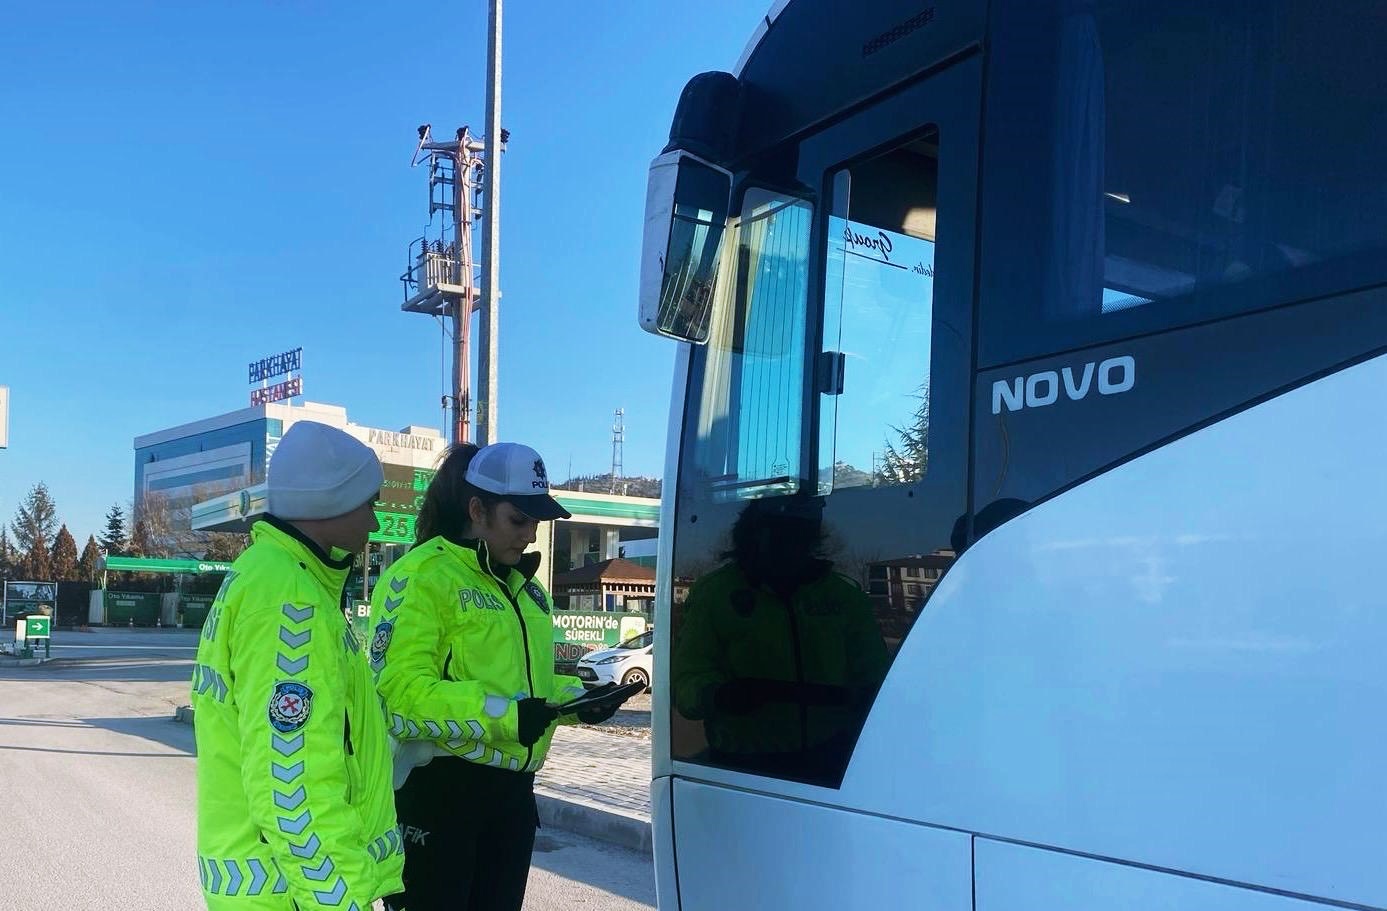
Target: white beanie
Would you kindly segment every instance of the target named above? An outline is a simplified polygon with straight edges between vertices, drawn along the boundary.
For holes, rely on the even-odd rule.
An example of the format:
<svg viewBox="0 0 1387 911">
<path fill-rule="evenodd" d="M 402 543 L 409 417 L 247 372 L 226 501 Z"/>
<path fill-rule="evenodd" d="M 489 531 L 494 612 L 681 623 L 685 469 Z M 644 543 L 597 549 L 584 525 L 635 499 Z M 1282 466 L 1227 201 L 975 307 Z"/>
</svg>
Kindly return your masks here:
<svg viewBox="0 0 1387 911">
<path fill-rule="evenodd" d="M 377 497 L 384 480 L 382 468 L 374 451 L 344 431 L 316 422 L 298 421 L 290 427 L 278 444 L 270 460 L 267 482 L 267 508 L 271 515 L 284 520 L 308 520 L 333 518 L 350 512 Z"/>
</svg>

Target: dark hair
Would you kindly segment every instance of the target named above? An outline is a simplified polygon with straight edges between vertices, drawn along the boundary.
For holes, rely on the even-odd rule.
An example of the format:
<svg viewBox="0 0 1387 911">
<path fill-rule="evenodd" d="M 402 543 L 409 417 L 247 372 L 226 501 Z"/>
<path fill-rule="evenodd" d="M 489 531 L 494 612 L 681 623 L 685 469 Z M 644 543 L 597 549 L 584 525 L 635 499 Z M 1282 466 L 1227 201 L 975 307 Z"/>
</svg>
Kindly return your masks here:
<svg viewBox="0 0 1387 911">
<path fill-rule="evenodd" d="M 722 559 L 733 559 L 747 569 L 762 556 L 758 551 L 760 537 L 766 529 L 777 529 L 783 532 L 799 531 L 800 542 L 807 545 L 811 554 L 817 557 L 823 545 L 824 539 L 821 517 L 822 504 L 808 497 L 788 497 L 784 498 L 763 498 L 750 501 L 738 517 L 731 530 L 732 547 L 721 554 Z"/>
<path fill-rule="evenodd" d="M 501 497 L 480 489 L 466 480 L 466 473 L 472 459 L 480 449 L 470 442 L 450 445 L 424 496 L 416 524 L 416 546 L 440 535 L 456 543 L 472 537 L 469 507 L 472 497 L 480 499 L 488 515 L 500 503 Z"/>
</svg>

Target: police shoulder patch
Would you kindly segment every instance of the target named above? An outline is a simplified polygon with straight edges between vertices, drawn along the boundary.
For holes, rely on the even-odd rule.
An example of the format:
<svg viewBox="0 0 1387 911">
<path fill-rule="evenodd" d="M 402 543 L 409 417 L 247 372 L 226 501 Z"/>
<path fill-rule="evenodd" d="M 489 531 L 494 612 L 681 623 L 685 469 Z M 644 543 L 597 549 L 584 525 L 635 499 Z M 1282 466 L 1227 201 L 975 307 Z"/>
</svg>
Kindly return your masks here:
<svg viewBox="0 0 1387 911">
<path fill-rule="evenodd" d="M 374 665 L 382 662 L 390 644 L 393 634 L 393 622 L 383 621 L 377 625 L 369 648 L 370 660 Z"/>
<path fill-rule="evenodd" d="M 311 688 L 305 684 L 294 681 L 283 681 L 276 684 L 269 700 L 268 712 L 270 724 L 281 733 L 287 733 L 303 727 L 310 718 L 313 695 Z"/>
<path fill-rule="evenodd" d="M 525 591 L 545 615 L 550 613 L 550 607 L 542 587 L 536 582 L 532 580 L 525 584 Z"/>
</svg>

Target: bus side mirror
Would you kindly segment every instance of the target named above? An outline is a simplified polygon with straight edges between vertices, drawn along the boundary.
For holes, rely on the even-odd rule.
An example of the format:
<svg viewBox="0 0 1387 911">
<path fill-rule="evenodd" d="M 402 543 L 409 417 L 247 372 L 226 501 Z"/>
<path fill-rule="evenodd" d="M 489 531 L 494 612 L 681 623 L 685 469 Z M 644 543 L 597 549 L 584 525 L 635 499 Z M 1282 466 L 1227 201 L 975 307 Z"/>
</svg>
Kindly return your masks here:
<svg viewBox="0 0 1387 911">
<path fill-rule="evenodd" d="M 722 242 L 726 230 L 732 186 L 732 173 L 681 149 L 660 154 L 651 164 L 648 182 L 639 291 L 639 317 L 642 328 L 648 332 L 693 343 L 705 343 L 709 337 Z"/>
</svg>

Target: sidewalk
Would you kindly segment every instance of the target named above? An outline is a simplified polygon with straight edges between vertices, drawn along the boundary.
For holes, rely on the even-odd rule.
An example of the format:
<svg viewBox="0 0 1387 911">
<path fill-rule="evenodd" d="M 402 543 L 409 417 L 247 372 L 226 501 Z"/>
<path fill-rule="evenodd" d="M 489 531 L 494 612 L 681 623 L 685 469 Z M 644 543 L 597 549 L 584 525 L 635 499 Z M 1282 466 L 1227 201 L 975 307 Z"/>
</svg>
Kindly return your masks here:
<svg viewBox="0 0 1387 911">
<path fill-rule="evenodd" d="M 41 665 L 52 660 L 47 648 L 37 648 L 30 657 L 15 653 L 15 642 L 12 635 L 7 639 L 0 642 L 0 667 L 27 667 Z"/>
<path fill-rule="evenodd" d="M 561 726 L 556 732 L 544 767 L 537 776 L 536 785 L 542 824 L 562 828 L 648 853 L 652 852 L 649 792 L 651 757 L 651 740 L 575 726 Z"/>
<path fill-rule="evenodd" d="M 649 794 L 651 743 L 648 738 L 627 736 L 587 727 L 563 726 L 556 730 L 546 764 L 536 778 L 536 793 L 542 825 L 563 829 L 646 853 L 652 853 Z M 189 706 L 180 706 L 175 713 L 175 720 L 192 724 L 194 713 Z"/>
</svg>

